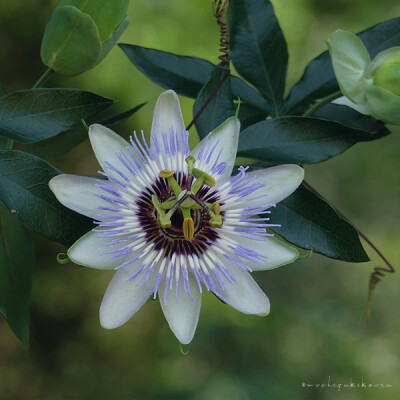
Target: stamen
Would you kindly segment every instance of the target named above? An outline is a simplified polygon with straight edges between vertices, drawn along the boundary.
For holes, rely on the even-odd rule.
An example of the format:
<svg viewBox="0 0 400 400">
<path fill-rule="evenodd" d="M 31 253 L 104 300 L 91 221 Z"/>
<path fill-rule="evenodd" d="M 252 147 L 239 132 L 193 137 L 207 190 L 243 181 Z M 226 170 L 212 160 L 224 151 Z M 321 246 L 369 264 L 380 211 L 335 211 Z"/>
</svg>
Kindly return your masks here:
<svg viewBox="0 0 400 400">
<path fill-rule="evenodd" d="M 183 224 L 183 232 L 184 236 L 187 241 L 191 241 L 193 239 L 194 233 L 194 223 L 192 218 L 185 218 Z"/>
</svg>

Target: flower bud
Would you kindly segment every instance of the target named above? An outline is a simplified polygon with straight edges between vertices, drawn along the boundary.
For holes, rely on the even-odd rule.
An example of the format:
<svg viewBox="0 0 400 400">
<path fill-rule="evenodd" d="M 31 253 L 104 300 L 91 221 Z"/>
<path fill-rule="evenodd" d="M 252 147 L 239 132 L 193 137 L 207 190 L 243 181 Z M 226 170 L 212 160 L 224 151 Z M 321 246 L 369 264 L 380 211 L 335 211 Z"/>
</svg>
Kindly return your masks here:
<svg viewBox="0 0 400 400">
<path fill-rule="evenodd" d="M 361 40 L 353 33 L 338 30 L 327 41 L 328 48 L 330 53 L 335 74 L 341 91 L 351 101 L 340 99 L 334 102 L 341 104 L 345 104 L 361 112 L 372 116 L 387 123 L 400 124 L 400 47 L 395 47 L 382 51 L 371 61 L 367 50 Z"/>
<path fill-rule="evenodd" d="M 374 85 L 378 86 L 389 91 L 395 95 L 400 96 L 400 47 L 394 47 L 378 54 L 373 61 L 367 71 L 367 73 L 372 73 L 373 81 Z"/>
<path fill-rule="evenodd" d="M 103 60 L 119 38 L 129 22 L 127 11 L 129 0 L 60 0 L 47 25 L 43 37 L 41 49 L 41 56 L 43 63 L 58 73 L 67 76 L 74 76 L 89 70 Z"/>
</svg>

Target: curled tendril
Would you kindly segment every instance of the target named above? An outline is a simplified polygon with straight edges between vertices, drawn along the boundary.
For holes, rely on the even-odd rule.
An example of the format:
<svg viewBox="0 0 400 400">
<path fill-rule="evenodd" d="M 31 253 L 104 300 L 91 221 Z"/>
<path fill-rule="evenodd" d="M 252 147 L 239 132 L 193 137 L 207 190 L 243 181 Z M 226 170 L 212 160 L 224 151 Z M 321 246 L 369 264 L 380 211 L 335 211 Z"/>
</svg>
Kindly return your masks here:
<svg viewBox="0 0 400 400">
<path fill-rule="evenodd" d="M 214 0 L 213 4 L 214 10 L 214 14 L 217 20 L 217 22 L 220 28 L 220 49 L 221 55 L 217 58 L 219 58 L 221 62 L 218 66 L 219 68 L 230 72 L 229 63 L 230 65 L 229 57 L 230 59 L 229 46 L 230 39 L 229 37 L 228 30 L 226 22 L 226 12 L 229 5 L 229 0 Z"/>
<path fill-rule="evenodd" d="M 381 281 L 381 278 L 385 276 L 385 273 L 394 273 L 395 271 L 393 267 L 389 264 L 388 263 L 388 267 L 375 267 L 373 272 L 372 272 L 370 277 L 368 294 L 367 303 L 366 316 L 367 322 L 369 322 L 371 318 L 371 311 L 372 299 L 375 288 L 377 284 L 377 283 Z"/>
<path fill-rule="evenodd" d="M 57 262 L 60 264 L 66 264 L 71 262 L 71 261 L 65 253 L 58 253 L 57 256 Z"/>
</svg>

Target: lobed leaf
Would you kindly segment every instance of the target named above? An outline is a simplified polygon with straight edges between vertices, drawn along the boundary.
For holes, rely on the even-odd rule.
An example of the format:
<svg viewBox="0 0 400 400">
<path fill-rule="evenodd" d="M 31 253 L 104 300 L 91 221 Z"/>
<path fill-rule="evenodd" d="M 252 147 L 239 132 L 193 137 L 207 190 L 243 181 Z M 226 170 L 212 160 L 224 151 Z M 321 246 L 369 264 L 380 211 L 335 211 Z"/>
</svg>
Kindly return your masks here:
<svg viewBox="0 0 400 400">
<path fill-rule="evenodd" d="M 31 154 L 20 151 L 6 150 L 0 150 L 0 199 L 9 210 L 15 210 L 15 216 L 29 228 L 40 233 L 49 239 L 69 246 L 93 227 L 92 221 L 66 208 L 60 204 L 48 187 L 49 180 L 61 172 L 42 159 Z"/>
<path fill-rule="evenodd" d="M 267 101 L 269 114 L 279 115 L 279 110 L 283 101 L 283 97 L 286 80 L 288 57 L 286 42 L 274 12 L 272 4 L 267 0 L 231 0 L 228 10 L 228 23 L 230 39 L 231 56 L 233 63 L 240 75 L 254 85 Z"/>
<path fill-rule="evenodd" d="M 121 49 L 125 52 L 131 62 L 146 76 L 154 82 L 166 89 L 172 89 L 179 94 L 191 98 L 196 98 L 201 89 L 209 79 L 216 66 L 210 62 L 201 58 L 186 56 L 182 56 L 167 52 L 135 45 L 127 44 L 120 44 Z M 268 104 L 264 98 L 253 88 L 238 77 L 231 76 L 231 86 L 233 95 L 263 110 L 268 110 Z"/>
<path fill-rule="evenodd" d="M 14 140 L 27 143 L 37 142 L 57 135 L 62 132 L 73 129 L 81 125 L 81 119 L 89 119 L 98 113 L 111 105 L 113 101 L 93 93 L 72 89 L 31 89 L 14 92 L 0 97 L 0 134 Z"/>
</svg>

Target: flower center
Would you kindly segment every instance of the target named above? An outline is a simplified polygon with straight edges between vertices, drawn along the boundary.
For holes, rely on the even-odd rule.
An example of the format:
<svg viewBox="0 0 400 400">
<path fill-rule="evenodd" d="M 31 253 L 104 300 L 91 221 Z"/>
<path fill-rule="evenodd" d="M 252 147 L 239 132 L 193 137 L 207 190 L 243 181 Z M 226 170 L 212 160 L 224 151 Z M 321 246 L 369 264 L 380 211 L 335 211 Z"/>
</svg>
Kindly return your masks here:
<svg viewBox="0 0 400 400">
<path fill-rule="evenodd" d="M 169 185 L 174 195 L 172 199 L 161 203 L 156 195 L 152 195 L 152 202 L 156 211 L 157 216 L 156 220 L 161 229 L 169 233 L 172 231 L 178 232 L 181 223 L 181 231 L 186 241 L 191 242 L 195 234 L 199 211 L 202 211 L 209 216 L 208 223 L 211 227 L 221 227 L 223 223 L 223 218 L 220 212 L 220 205 L 218 201 L 214 203 L 204 202 L 197 194 L 203 185 L 211 187 L 215 186 L 215 179 L 204 171 L 193 167 L 195 160 L 193 156 L 190 156 L 185 160 L 188 165 L 188 171 L 187 188 L 183 188 L 179 185 L 174 176 L 176 172 L 168 170 L 163 170 L 158 174 L 162 178 L 167 179 Z M 190 183 L 195 177 L 196 179 L 189 188 Z"/>
</svg>

